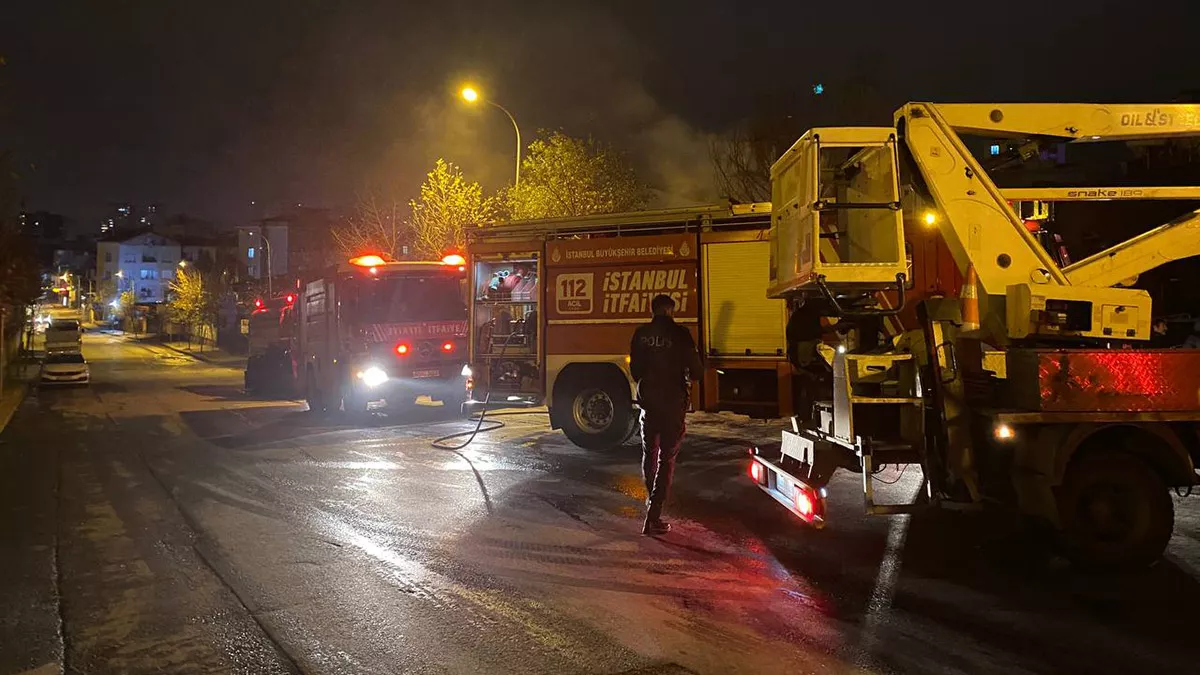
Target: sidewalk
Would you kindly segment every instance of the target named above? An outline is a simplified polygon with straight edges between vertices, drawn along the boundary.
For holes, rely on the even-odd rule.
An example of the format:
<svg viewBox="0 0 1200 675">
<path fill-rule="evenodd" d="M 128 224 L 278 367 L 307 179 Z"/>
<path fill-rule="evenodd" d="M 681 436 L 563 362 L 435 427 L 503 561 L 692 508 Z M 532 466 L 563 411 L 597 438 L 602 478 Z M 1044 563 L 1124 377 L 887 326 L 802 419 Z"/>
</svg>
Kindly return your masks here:
<svg viewBox="0 0 1200 675">
<path fill-rule="evenodd" d="M 198 345 L 189 345 L 186 341 L 164 342 L 154 341 L 150 344 L 155 344 L 175 352 L 186 355 L 209 364 L 241 370 L 246 367 L 246 357 L 229 353 L 221 348 L 207 345 L 201 351 Z"/>
<path fill-rule="evenodd" d="M 5 366 L 3 390 L 0 394 L 0 433 L 6 427 L 26 396 L 30 387 L 39 374 L 38 362 L 33 358 L 27 357 L 15 359 L 12 363 Z"/>
</svg>

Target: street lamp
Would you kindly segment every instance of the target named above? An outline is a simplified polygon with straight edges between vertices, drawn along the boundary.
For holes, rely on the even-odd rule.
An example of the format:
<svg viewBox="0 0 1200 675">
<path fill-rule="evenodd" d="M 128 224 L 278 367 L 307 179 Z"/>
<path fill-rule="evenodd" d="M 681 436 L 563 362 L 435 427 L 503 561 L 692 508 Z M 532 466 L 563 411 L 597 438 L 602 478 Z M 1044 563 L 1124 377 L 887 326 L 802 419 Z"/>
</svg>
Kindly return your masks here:
<svg viewBox="0 0 1200 675">
<path fill-rule="evenodd" d="M 477 89 L 469 85 L 463 87 L 460 92 L 460 95 L 465 102 L 473 104 L 481 100 L 505 113 L 510 120 L 514 128 L 516 135 L 516 164 L 514 185 L 519 185 L 522 146 L 521 144 L 519 127 L 512 113 L 498 103 L 487 98 L 483 98 Z"/>
<path fill-rule="evenodd" d="M 180 260 L 177 265 L 181 268 L 186 268 L 187 266 L 187 261 L 185 260 Z"/>
<path fill-rule="evenodd" d="M 265 247 L 267 255 L 268 298 L 273 298 L 272 281 L 273 261 L 268 234 L 265 229 L 259 233 L 259 240 Z M 249 232 L 250 236 L 254 237 L 254 232 Z"/>
</svg>

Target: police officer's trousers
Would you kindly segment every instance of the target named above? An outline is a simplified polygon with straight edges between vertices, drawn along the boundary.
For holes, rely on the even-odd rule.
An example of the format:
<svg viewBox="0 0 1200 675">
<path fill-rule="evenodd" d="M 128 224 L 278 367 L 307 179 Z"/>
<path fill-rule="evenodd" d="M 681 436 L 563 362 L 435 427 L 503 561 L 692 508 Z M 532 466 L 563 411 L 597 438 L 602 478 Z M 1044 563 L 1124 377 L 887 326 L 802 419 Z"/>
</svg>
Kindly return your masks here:
<svg viewBox="0 0 1200 675">
<path fill-rule="evenodd" d="M 685 432 L 685 408 L 669 408 L 665 410 L 653 408 L 643 408 L 641 429 L 642 433 L 643 467 L 643 475 L 649 498 L 647 520 L 654 522 L 659 520 L 671 486 L 676 458 Z"/>
</svg>

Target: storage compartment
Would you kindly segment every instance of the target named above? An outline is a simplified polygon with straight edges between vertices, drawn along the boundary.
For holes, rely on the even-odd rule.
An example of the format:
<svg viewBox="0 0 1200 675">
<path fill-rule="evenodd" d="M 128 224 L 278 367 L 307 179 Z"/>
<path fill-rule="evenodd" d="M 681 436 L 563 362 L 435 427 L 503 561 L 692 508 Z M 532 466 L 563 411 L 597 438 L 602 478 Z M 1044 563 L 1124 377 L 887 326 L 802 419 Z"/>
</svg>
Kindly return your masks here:
<svg viewBox="0 0 1200 675">
<path fill-rule="evenodd" d="M 518 258 L 506 256 L 493 260 L 477 259 L 473 271 L 473 329 L 474 358 L 476 363 L 475 386 L 480 391 L 528 392 L 540 390 L 538 319 L 541 295 L 539 257 L 535 254 Z"/>
</svg>

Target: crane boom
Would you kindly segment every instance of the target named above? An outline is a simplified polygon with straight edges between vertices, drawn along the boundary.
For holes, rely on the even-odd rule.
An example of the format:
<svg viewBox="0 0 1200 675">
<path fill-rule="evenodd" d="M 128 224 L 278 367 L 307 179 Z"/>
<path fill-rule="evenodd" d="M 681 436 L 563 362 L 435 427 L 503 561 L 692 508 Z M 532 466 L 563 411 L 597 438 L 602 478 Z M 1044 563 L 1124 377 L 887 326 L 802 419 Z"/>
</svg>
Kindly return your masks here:
<svg viewBox="0 0 1200 675">
<path fill-rule="evenodd" d="M 921 104 L 936 109 L 941 118 L 955 131 L 994 137 L 1022 137 L 1041 136 L 1089 142 L 1179 137 L 1200 135 L 1200 104 L 1138 104 L 1032 103 L 1014 104 L 980 103 L 976 104 Z"/>
<path fill-rule="evenodd" d="M 1168 262 L 1200 255 L 1200 209 L 1102 251 L 1063 269 L 1070 283 L 1077 286 L 1105 287 L 1132 283 L 1138 275 Z"/>
<path fill-rule="evenodd" d="M 1003 295 L 1011 285 L 1035 282 L 1066 285 L 1067 280 L 1053 260 L 1028 231 L 958 135 L 953 118 L 963 125 L 973 119 L 968 113 L 978 108 L 979 117 L 986 119 L 987 106 L 942 106 L 926 103 L 910 103 L 898 110 L 895 116 L 897 129 L 901 129 L 906 144 L 940 213 L 938 219 L 949 248 L 961 270 L 974 265 L 981 287 L 981 309 L 987 312 L 987 296 Z M 942 113 L 943 108 L 950 108 L 953 115 L 949 120 Z"/>
</svg>

